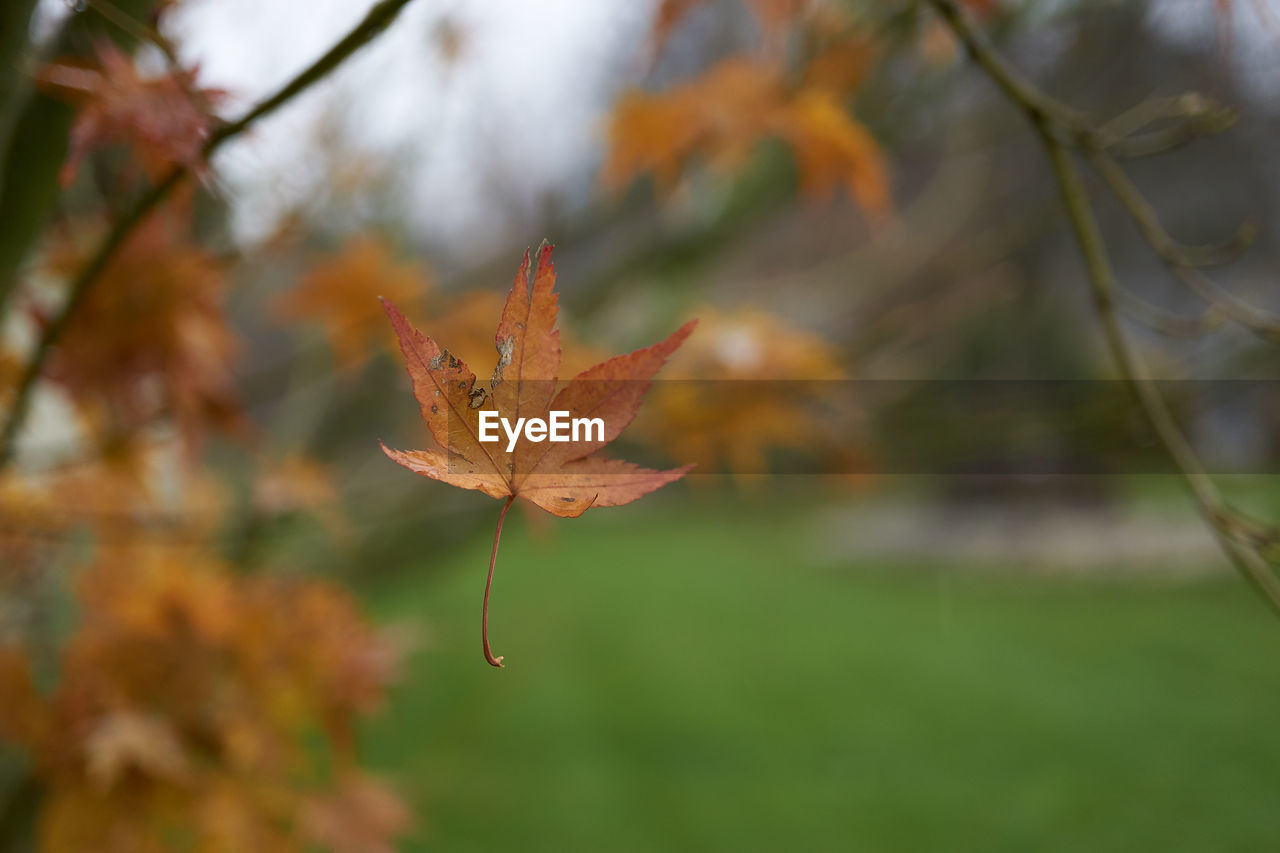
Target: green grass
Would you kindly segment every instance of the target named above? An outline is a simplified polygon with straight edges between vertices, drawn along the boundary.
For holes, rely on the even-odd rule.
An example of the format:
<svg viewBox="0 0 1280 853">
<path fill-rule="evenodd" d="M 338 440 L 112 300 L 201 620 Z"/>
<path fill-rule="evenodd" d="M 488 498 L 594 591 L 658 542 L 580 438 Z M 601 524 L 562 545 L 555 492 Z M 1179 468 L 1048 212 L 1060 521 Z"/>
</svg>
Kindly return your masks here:
<svg viewBox="0 0 1280 853">
<path fill-rule="evenodd" d="M 712 512 L 677 495 L 532 531 L 514 514 L 502 544 L 491 623 L 495 652 L 507 655 L 507 668 L 493 671 L 480 660 L 478 615 L 489 542 L 481 540 L 437 558 L 423 541 L 419 572 L 371 595 L 378 616 L 417 625 L 428 646 L 413 657 L 392 703 L 366 734 L 370 760 L 396 777 L 420 818 L 410 849 L 453 851 L 802 850 L 1116 850 L 1263 850 L 1280 848 L 1280 629 L 1241 583 L 1221 579 L 1182 586 L 1036 578 L 975 572 L 939 573 L 925 566 L 824 565 L 816 532 L 799 506 Z"/>
</svg>

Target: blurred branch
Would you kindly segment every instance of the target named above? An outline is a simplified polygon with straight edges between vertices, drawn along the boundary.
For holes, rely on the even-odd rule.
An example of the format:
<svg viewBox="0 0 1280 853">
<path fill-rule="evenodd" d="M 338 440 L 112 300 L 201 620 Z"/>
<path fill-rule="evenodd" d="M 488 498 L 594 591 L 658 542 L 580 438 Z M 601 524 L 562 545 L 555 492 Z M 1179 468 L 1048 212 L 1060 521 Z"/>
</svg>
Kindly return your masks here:
<svg viewBox="0 0 1280 853">
<path fill-rule="evenodd" d="M 1183 244 L 1174 239 L 1161 224 L 1154 209 L 1127 175 L 1105 151 L 1089 151 L 1090 162 L 1141 231 L 1144 239 L 1160 259 L 1171 267 L 1188 268 L 1199 268 L 1219 265 L 1231 262 L 1252 243 L 1256 236 L 1256 227 L 1250 222 L 1243 223 L 1230 239 L 1220 244 L 1198 245 Z"/>
<path fill-rule="evenodd" d="M 1217 104 L 1199 93 L 1185 93 L 1174 97 L 1152 99 L 1141 103 L 1102 125 L 1098 130 L 1099 147 L 1107 149 L 1112 155 L 1122 157 L 1141 157 L 1172 151 L 1200 137 L 1223 132 L 1235 124 L 1238 116 L 1234 110 Z M 1176 123 L 1158 130 L 1143 133 L 1150 125 L 1172 120 Z"/>
<path fill-rule="evenodd" d="M 60 312 L 45 328 L 19 379 L 7 418 L 0 433 L 0 469 L 11 461 L 16 437 L 29 409 L 33 390 L 50 354 L 83 304 L 89 291 L 131 233 L 188 175 L 186 168 L 180 165 L 173 167 L 167 176 L 143 195 L 113 226 L 88 263 L 72 283 L 69 295 Z M 259 119 L 269 114 L 329 74 L 360 48 L 386 29 L 411 0 L 380 0 L 351 31 L 320 58 L 277 91 L 234 121 L 220 125 L 212 134 L 202 150 L 206 160 L 225 143 L 242 133 Z"/>
<path fill-rule="evenodd" d="M 60 173 L 68 150 L 70 134 L 76 112 L 71 104 L 35 87 L 32 66 L 54 57 L 86 57 L 105 39 L 128 51 L 137 43 L 131 32 L 109 24 L 104 17 L 80 6 L 71 10 L 54 37 L 40 45 L 29 42 L 30 28 L 25 24 L 18 34 L 23 42 L 15 56 L 17 75 L 8 81 L 8 92 L 1 97 L 12 111 L 0 142 L 0 219 L 5 225 L 0 231 L 0 314 L 4 311 L 16 283 L 18 270 L 45 225 L 61 189 Z M 155 0 L 113 0 L 117 11 L 134 19 L 154 8 Z M 8 27 L 8 16 L 27 0 L 5 0 L 2 27 Z M 0 80 L 0 93 L 5 91 L 4 80 Z"/>
<path fill-rule="evenodd" d="M 152 44 L 162 53 L 170 70 L 173 71 L 179 69 L 181 65 L 172 44 L 154 27 L 137 20 L 108 0 L 89 0 L 89 8 L 139 42 Z"/>
<path fill-rule="evenodd" d="M 23 60 L 28 44 L 31 19 L 36 6 L 36 0 L 6 0 L 0 7 L 0 152 L 7 147 L 9 133 L 25 93 L 24 86 L 20 85 L 23 72 Z"/>
<path fill-rule="evenodd" d="M 1229 508 L 1176 422 L 1144 364 L 1127 339 L 1118 313 L 1119 289 L 1101 231 L 1068 146 L 1071 139 L 1086 149 L 1113 189 L 1135 217 L 1141 213 L 1139 225 L 1153 228 L 1147 238 L 1162 258 L 1174 260 L 1177 269 L 1194 270 L 1160 226 L 1149 206 L 1104 152 L 1105 135 L 1085 123 L 1076 112 L 1051 99 L 1024 80 L 998 54 L 954 0 L 927 0 L 962 42 L 972 58 L 1031 121 L 1047 153 L 1086 268 L 1094 302 L 1109 349 L 1123 379 L 1129 385 L 1169 455 L 1174 462 L 1225 553 L 1276 614 L 1280 616 L 1280 582 L 1263 557 L 1253 533 L 1260 527 Z M 1227 313 L 1221 294 L 1210 304 Z"/>
<path fill-rule="evenodd" d="M 1097 171 L 1136 224 L 1147 243 L 1177 279 L 1224 316 L 1269 341 L 1280 342 L 1280 316 L 1256 308 L 1221 288 L 1197 268 L 1204 265 L 1205 258 L 1213 258 L 1214 247 L 1187 247 L 1179 244 L 1171 238 L 1160 222 L 1157 214 L 1128 176 L 1104 152 L 1091 152 L 1090 159 Z M 1240 236 L 1233 242 L 1244 242 L 1252 238 L 1253 229 L 1247 225 L 1240 229 Z"/>
<path fill-rule="evenodd" d="M 1186 317 L 1176 315 L 1126 290 L 1117 289 L 1117 303 L 1122 312 L 1133 321 L 1169 338 L 1185 339 L 1202 337 L 1221 328 L 1225 322 L 1222 313 L 1211 306 L 1197 315 Z"/>
<path fill-rule="evenodd" d="M 1257 552 L 1239 540 L 1245 526 L 1236 522 L 1235 515 L 1224 503 L 1215 485 L 1173 418 L 1172 414 L 1153 382 L 1144 364 L 1128 342 L 1116 311 L 1116 281 L 1094 213 L 1069 153 L 1052 135 L 1036 125 L 1052 163 L 1055 175 L 1086 266 L 1095 304 L 1109 348 L 1122 376 L 1133 390 L 1159 437 L 1187 483 L 1202 513 L 1214 530 L 1219 542 L 1241 572 L 1280 616 L 1280 582 Z"/>
</svg>

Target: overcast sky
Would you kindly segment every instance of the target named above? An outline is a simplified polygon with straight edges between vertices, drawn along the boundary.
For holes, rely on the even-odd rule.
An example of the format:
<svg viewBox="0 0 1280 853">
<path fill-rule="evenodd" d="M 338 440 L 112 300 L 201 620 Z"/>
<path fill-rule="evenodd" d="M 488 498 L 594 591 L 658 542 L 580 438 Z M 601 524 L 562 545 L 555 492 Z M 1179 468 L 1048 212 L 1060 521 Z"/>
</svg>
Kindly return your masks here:
<svg viewBox="0 0 1280 853">
<path fill-rule="evenodd" d="M 412 0 L 396 24 L 324 83 L 298 99 L 220 153 L 217 172 L 232 194 L 236 234 L 250 242 L 269 233 L 282 212 L 320 193 L 334 179 L 333 158 L 325 159 L 319 128 L 335 124 L 354 162 L 397 163 L 391 179 L 403 196 L 408 225 L 445 265 L 518 239 L 530 213 L 551 196 L 562 205 L 588 196 L 602 152 L 602 113 L 622 84 L 636 80 L 656 0 Z M 322 53 L 363 16 L 373 0 L 184 0 L 166 20 L 187 61 L 199 62 L 203 84 L 225 89 L 233 96 L 225 111 L 230 115 L 279 86 Z M 1232 53 L 1225 60 L 1262 103 L 1274 108 L 1280 88 L 1280 6 L 1277 0 L 1234 0 Z M 1150 11 L 1153 30 L 1178 40 L 1215 41 L 1220 19 L 1216 0 L 1156 0 Z M 445 32 L 457 33 L 458 55 L 447 56 Z M 65 0 L 42 0 L 45 10 L 65 7 Z"/>
<path fill-rule="evenodd" d="M 636 68 L 652 5 L 648 0 L 511 0 L 413 0 L 393 27 L 325 83 L 263 123 L 219 158 L 219 173 L 234 191 L 236 232 L 249 240 L 269 229 L 279 213 L 332 179 L 331 169 L 317 153 L 317 126 L 335 119 L 351 144 L 383 161 L 389 154 L 401 158 L 395 181 L 410 197 L 411 226 L 434 244 L 460 253 L 494 245 L 550 192 L 562 202 L 586 195 L 602 149 L 601 112 L 623 80 Z M 203 83 L 229 90 L 237 99 L 229 114 L 276 88 L 330 46 L 362 17 L 370 3 L 351 0 L 186 0 L 171 18 L 171 33 L 182 46 L 185 60 L 200 62 Z M 445 31 L 457 33 L 458 56 L 447 57 Z"/>
</svg>

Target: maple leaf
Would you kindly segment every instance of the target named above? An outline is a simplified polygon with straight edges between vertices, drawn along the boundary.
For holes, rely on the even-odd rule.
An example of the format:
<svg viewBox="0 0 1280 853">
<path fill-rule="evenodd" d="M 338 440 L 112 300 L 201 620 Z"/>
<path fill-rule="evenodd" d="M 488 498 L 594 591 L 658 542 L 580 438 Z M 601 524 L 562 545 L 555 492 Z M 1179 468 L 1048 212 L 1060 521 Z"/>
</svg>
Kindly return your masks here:
<svg viewBox="0 0 1280 853">
<path fill-rule="evenodd" d="M 52 91 L 80 107 L 71 135 L 70 150 L 60 176 L 64 184 L 70 182 L 83 159 L 93 151 L 116 142 L 128 145 L 148 175 L 154 179 L 170 166 L 179 163 L 198 175 L 206 170 L 203 149 L 216 119 L 212 110 L 225 95 L 221 90 L 197 88 L 195 70 L 179 70 L 150 78 L 140 75 L 132 58 L 108 40 L 96 45 L 97 68 L 66 62 L 51 63 L 42 70 L 37 79 Z"/>
<path fill-rule="evenodd" d="M 503 295 L 493 290 L 470 290 L 449 301 L 440 311 L 432 313 L 432 324 L 449 331 L 450 352 L 468 364 L 478 364 L 488 358 L 493 349 L 493 317 L 501 314 L 505 303 Z M 560 329 L 561 353 L 560 374 L 572 377 L 589 366 L 607 357 L 606 353 L 570 335 L 562 325 Z"/>
<path fill-rule="evenodd" d="M 505 500 L 498 521 L 485 592 L 482 627 L 485 660 L 495 667 L 503 664 L 490 651 L 487 633 L 488 600 L 503 519 L 518 496 L 559 517 L 577 517 L 593 506 L 621 506 L 683 476 L 692 466 L 658 472 L 595 454 L 615 438 L 634 419 L 653 376 L 693 330 L 696 321 L 689 321 L 664 341 L 600 363 L 581 372 L 557 391 L 561 352 L 552 246 L 543 244 L 534 270 L 527 252 L 507 298 L 495 335 L 498 361 L 489 381 L 478 384 L 474 373 L 465 363 L 411 326 L 392 302 L 383 303 L 399 341 L 423 418 L 439 448 L 415 451 L 383 450 L 393 460 L 416 473 Z M 571 442 L 533 441 L 491 443 L 481 442 L 480 413 L 494 412 L 515 424 L 522 418 L 547 418 L 551 411 L 567 412 L 570 418 L 602 418 L 603 428 Z"/>
</svg>

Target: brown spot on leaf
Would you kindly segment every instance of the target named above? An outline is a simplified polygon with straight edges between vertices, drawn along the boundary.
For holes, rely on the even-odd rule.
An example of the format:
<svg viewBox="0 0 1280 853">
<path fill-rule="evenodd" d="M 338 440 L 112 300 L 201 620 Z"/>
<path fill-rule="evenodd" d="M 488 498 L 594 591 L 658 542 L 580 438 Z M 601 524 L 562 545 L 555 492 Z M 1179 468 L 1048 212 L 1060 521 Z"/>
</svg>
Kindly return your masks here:
<svg viewBox="0 0 1280 853">
<path fill-rule="evenodd" d="M 503 380 L 503 369 L 511 363 L 514 349 L 515 336 L 508 336 L 497 343 L 497 349 L 499 357 L 489 384 L 491 389 L 495 389 Z"/>
<path fill-rule="evenodd" d="M 444 366 L 450 369 L 454 369 L 458 367 L 460 362 L 448 349 L 444 349 L 430 360 L 428 367 L 429 370 L 437 370 Z"/>
</svg>

